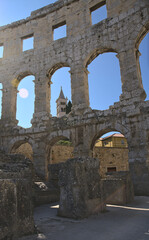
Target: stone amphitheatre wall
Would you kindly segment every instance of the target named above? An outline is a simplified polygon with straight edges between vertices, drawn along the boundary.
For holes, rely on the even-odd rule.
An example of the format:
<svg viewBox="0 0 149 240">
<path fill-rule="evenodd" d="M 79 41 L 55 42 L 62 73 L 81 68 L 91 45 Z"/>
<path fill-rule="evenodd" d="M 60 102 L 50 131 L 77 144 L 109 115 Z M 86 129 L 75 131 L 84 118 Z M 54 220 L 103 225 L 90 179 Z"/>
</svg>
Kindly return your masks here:
<svg viewBox="0 0 149 240">
<path fill-rule="evenodd" d="M 94 147 L 93 152 L 93 156 L 94 158 L 98 158 L 100 161 L 100 175 L 101 177 L 105 177 L 106 173 L 108 170 L 108 168 L 116 168 L 116 171 L 127 171 L 129 170 L 128 157 L 128 149 L 126 148 L 114 147 L 116 148 L 110 147 Z M 74 149 L 75 148 L 71 146 L 59 145 L 54 145 L 51 149 L 49 156 L 48 163 L 49 164 L 56 164 L 67 161 L 69 159 L 70 159 L 74 157 L 73 153 Z M 29 143 L 25 143 L 20 146 L 20 147 L 16 149 L 12 149 L 11 153 L 17 154 L 21 154 L 30 159 L 31 160 L 33 160 L 33 156 L 32 158 L 33 152 L 31 147 Z"/>
<path fill-rule="evenodd" d="M 47 173 L 48 158 L 51 147 L 58 141 L 62 139 L 69 139 L 73 144 L 75 157 L 86 156 L 92 156 L 92 152 L 95 141 L 105 133 L 113 130 L 121 132 L 127 139 L 129 151 L 129 161 L 132 177 L 136 187 L 139 185 L 143 195 L 148 193 L 144 185 L 148 186 L 149 178 L 148 174 L 149 162 L 149 101 L 145 101 L 145 92 L 143 88 L 139 62 L 139 45 L 142 40 L 149 30 L 149 0 L 106 0 L 107 14 L 107 18 L 100 22 L 94 25 L 91 24 L 91 11 L 106 2 L 99 0 L 60 0 L 52 4 L 47 6 L 34 12 L 27 18 L 0 28 L 0 45 L 4 45 L 4 56 L 0 61 L 0 82 L 3 86 L 2 115 L 0 122 L 0 145 L 2 149 L 8 152 L 24 143 L 28 143 L 32 146 L 34 163 L 35 169 L 39 176 L 45 177 Z M 122 93 L 119 101 L 108 109 L 103 111 L 91 109 L 89 103 L 88 78 L 87 66 L 100 54 L 107 52 L 116 52 L 120 65 L 122 88 Z M 71 91 L 73 108 L 71 113 L 66 117 L 59 119 L 51 117 L 50 110 L 51 82 L 51 78 L 55 71 L 64 66 L 70 67 L 71 81 Z M 16 112 L 17 87 L 20 81 L 28 75 L 35 75 L 35 96 L 34 113 L 32 121 L 32 127 L 28 129 L 23 129 L 17 125 Z M 53 41 L 53 29 L 65 23 L 67 26 L 67 37 Z M 34 49 L 22 52 L 22 39 L 30 36 L 34 36 Z"/>
</svg>

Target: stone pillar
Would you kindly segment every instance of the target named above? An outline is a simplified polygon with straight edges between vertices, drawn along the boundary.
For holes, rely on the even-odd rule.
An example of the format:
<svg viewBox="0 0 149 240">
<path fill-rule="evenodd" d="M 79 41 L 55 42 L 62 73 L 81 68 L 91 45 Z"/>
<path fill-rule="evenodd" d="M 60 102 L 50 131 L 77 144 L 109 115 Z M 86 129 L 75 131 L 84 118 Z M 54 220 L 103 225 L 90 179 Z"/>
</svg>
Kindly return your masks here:
<svg viewBox="0 0 149 240">
<path fill-rule="evenodd" d="M 88 73 L 87 69 L 82 66 L 78 65 L 79 66 L 75 66 L 75 68 L 72 68 L 70 72 L 71 74 L 71 83 L 72 105 L 72 110 L 84 109 L 89 107 L 89 98 L 88 81 Z"/>
<path fill-rule="evenodd" d="M 139 65 L 138 66 L 137 60 L 138 62 L 138 52 L 134 49 L 132 48 L 124 52 L 119 53 L 117 56 L 119 58 L 120 64 L 121 75 L 122 85 L 122 91 L 121 100 L 129 99 L 133 99 L 136 101 L 144 100 L 146 96 L 146 94 L 143 88 Z"/>
<path fill-rule="evenodd" d="M 37 177 L 38 178 L 42 180 L 43 180 L 47 179 L 48 175 L 48 161 L 47 156 L 46 145 L 43 141 L 39 140 L 33 145 L 33 161 L 34 165 L 35 173 Z"/>
<path fill-rule="evenodd" d="M 9 86 L 5 86 L 4 84 L 3 88 L 2 93 L 3 91 L 2 98 L 2 122 L 5 122 L 3 123 L 9 125 L 13 126 L 11 125 L 15 125 L 19 122 L 16 119 L 16 104 L 17 92 L 17 88 L 11 85 Z"/>
<path fill-rule="evenodd" d="M 51 89 L 51 82 L 50 82 L 48 77 L 47 77 L 45 72 L 40 72 L 40 74 L 36 74 L 35 81 L 35 111 L 33 117 L 32 124 L 36 123 L 34 122 L 39 122 L 48 120 L 50 115 L 50 107 Z"/>
<path fill-rule="evenodd" d="M 75 141 L 74 139 L 75 144 L 73 154 L 75 158 L 80 157 L 88 157 L 88 156 L 92 157 L 92 155 L 89 145 L 89 135 L 90 137 L 88 130 L 85 126 L 79 126 L 81 127 L 77 127 L 75 130 L 74 137 L 75 135 Z"/>
<path fill-rule="evenodd" d="M 102 184 L 100 179 L 99 172 L 99 159 L 87 158 L 78 158 L 74 159 L 70 159 L 66 162 L 61 165 L 61 169 L 59 173 L 60 197 L 60 206 L 58 210 L 58 215 L 64 217 L 79 219 L 88 217 L 89 215 L 96 214 L 105 210 L 105 204 Z"/>
<path fill-rule="evenodd" d="M 134 186 L 134 191 L 135 195 L 149 196 L 149 166 L 148 162 L 149 156 L 149 150 L 148 152 L 149 147 L 147 143 L 142 141 L 141 140 L 141 136 L 138 136 L 138 137 L 131 139 L 131 143 L 129 145 L 129 167 L 132 178 L 132 179 Z"/>
</svg>

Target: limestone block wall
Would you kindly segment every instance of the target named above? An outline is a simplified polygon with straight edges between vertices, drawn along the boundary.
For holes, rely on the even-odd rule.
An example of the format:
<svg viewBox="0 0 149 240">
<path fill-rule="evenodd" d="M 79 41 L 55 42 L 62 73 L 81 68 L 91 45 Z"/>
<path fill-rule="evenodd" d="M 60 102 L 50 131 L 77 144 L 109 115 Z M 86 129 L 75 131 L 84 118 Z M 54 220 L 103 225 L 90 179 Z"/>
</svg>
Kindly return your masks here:
<svg viewBox="0 0 149 240">
<path fill-rule="evenodd" d="M 100 176 L 105 177 L 107 170 L 112 167 L 116 167 L 116 171 L 127 171 L 129 170 L 128 155 L 128 149 L 126 148 L 114 148 L 94 147 L 93 153 L 93 157 L 96 158 L 98 158 L 100 161 Z M 51 152 L 51 156 L 49 164 L 54 164 L 62 162 L 64 162 L 69 159 L 73 158 L 73 152 L 74 148 L 70 146 L 60 146 L 56 145 L 52 147 Z"/>
<path fill-rule="evenodd" d="M 128 149 L 126 148 L 119 148 L 107 147 L 109 148 L 103 147 L 94 147 L 93 153 L 93 157 L 99 159 L 100 161 L 100 175 L 105 178 L 106 173 L 109 169 L 107 168 L 116 167 L 116 171 L 128 171 L 129 169 L 128 156 Z M 49 159 L 49 164 L 56 164 L 62 162 L 64 162 L 74 157 L 73 153 L 74 149 L 74 147 L 70 146 L 54 145 L 51 149 Z M 31 146 L 27 143 L 26 144 L 22 144 L 19 148 L 13 150 L 10 152 L 17 154 L 22 154 L 26 157 L 32 160 L 33 156 L 32 155 L 32 150 Z"/>
<path fill-rule="evenodd" d="M 94 157 L 99 159 L 100 161 L 100 175 L 103 177 L 105 177 L 108 170 L 108 168 L 116 167 L 116 171 L 127 171 L 129 170 L 128 153 L 128 149 L 120 148 L 113 148 L 95 147 L 94 149 L 94 153 L 93 155 Z"/>
<path fill-rule="evenodd" d="M 64 1 L 60 0 L 53 4 L 33 12 L 30 17 L 0 28 L 0 44 L 4 44 L 4 58 L 0 59 L 0 81 L 3 85 L 3 102 L 2 119 L 16 123 L 16 103 L 17 87 L 22 78 L 31 74 L 35 76 L 35 95 L 36 93 L 34 121 L 40 112 L 49 116 L 50 110 L 50 87 L 52 74 L 59 68 L 63 66 L 69 66 L 71 74 L 71 88 L 73 108 L 84 108 L 89 106 L 88 77 L 87 66 L 95 57 L 101 53 L 108 52 L 117 52 L 120 63 L 123 95 L 124 99 L 140 97 L 144 99 L 145 94 L 142 88 L 142 82 L 138 67 L 136 63 L 136 41 L 141 31 L 148 31 L 148 1 L 133 0 L 129 1 L 116 0 L 107 1 L 108 18 L 95 25 L 91 26 L 91 9 L 104 2 L 100 0 L 93 1 L 75 0 Z M 53 29 L 64 23 L 67 25 L 67 37 L 54 41 L 53 38 Z M 22 42 L 24 38 L 34 36 L 34 49 L 22 52 Z M 129 70 L 131 65 L 131 72 Z"/>
<path fill-rule="evenodd" d="M 70 146 L 64 146 L 58 145 L 54 145 L 51 150 L 50 158 L 49 160 L 49 164 L 54 164 L 62 162 L 66 162 L 65 161 L 71 158 L 73 158 L 73 153 L 74 147 Z"/>
</svg>

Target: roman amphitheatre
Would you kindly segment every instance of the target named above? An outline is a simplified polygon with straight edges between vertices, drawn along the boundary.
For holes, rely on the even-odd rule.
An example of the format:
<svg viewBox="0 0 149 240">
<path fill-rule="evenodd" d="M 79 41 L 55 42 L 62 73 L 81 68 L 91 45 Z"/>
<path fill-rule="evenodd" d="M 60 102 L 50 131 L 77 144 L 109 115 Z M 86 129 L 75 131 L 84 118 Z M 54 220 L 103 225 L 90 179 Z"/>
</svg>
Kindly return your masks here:
<svg viewBox="0 0 149 240">
<path fill-rule="evenodd" d="M 139 58 L 139 46 L 149 30 L 149 0 L 59 0 L 54 3 L 32 12 L 30 16 L 25 19 L 0 27 L 0 45 L 4 49 L 3 55 L 0 59 L 0 82 L 2 86 L 2 111 L 0 123 L 0 239 L 4 240 L 65 239 L 99 239 L 120 240 L 127 239 L 144 240 L 148 239 L 149 233 L 148 221 L 149 217 L 149 101 L 145 101 L 146 93 L 143 87 Z M 116 53 L 120 66 L 122 93 L 119 97 L 119 101 L 110 106 L 108 110 L 95 110 L 90 107 L 88 81 L 88 66 L 97 56 L 109 52 Z M 52 117 L 50 107 L 52 77 L 55 72 L 62 67 L 69 67 L 71 78 L 71 91 L 72 107 L 70 112 L 59 117 Z M 16 107 L 18 86 L 22 79 L 30 75 L 34 76 L 35 93 L 34 112 L 30 128 L 19 127 L 16 115 Z M 91 13 L 106 5 L 107 17 L 96 24 L 91 24 Z M 67 29 L 67 35 L 63 38 L 56 40 L 52 38 L 54 30 L 65 25 Z M 23 41 L 32 37 L 35 45 L 31 50 L 23 51 Z M 120 135 L 111 136 L 104 140 L 103 135 L 112 131 L 120 133 Z M 112 147 L 117 138 L 120 145 Z"/>
</svg>

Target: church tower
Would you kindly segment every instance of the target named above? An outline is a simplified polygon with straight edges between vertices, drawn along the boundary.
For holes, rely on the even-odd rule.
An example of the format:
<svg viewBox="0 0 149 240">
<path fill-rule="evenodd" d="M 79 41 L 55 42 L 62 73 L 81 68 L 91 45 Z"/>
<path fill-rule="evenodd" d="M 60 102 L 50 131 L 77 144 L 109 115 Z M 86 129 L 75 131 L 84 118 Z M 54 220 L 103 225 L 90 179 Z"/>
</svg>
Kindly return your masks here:
<svg viewBox="0 0 149 240">
<path fill-rule="evenodd" d="M 61 90 L 58 98 L 56 101 L 57 105 L 57 117 L 61 117 L 65 115 L 66 115 L 66 109 L 67 99 L 68 101 L 67 96 L 65 99 L 64 94 L 61 86 Z"/>
</svg>

